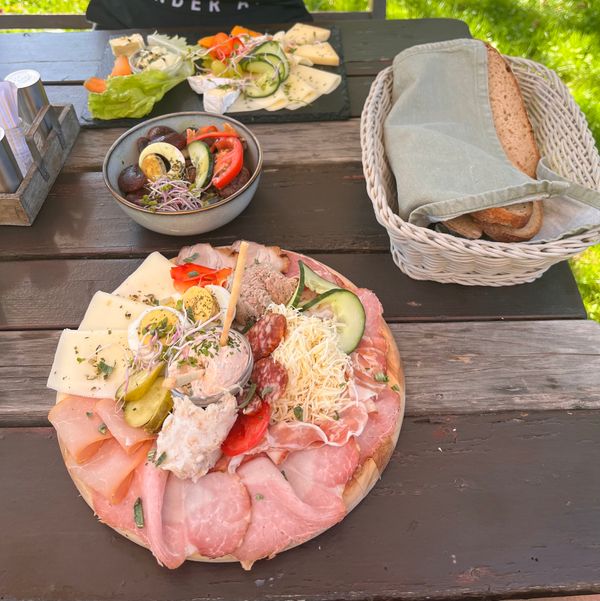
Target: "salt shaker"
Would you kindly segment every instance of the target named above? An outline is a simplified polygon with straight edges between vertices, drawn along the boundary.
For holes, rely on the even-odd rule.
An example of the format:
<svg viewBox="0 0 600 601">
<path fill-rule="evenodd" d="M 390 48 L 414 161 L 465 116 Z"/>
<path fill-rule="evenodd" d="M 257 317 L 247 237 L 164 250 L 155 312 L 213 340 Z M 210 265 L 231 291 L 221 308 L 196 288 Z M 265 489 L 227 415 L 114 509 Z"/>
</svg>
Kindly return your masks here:
<svg viewBox="0 0 600 601">
<path fill-rule="evenodd" d="M 31 125 L 42 108 L 50 104 L 42 83 L 40 73 L 32 69 L 21 69 L 13 72 L 7 75 L 4 80 L 13 83 L 18 89 L 18 108 L 20 117 L 27 126 Z M 50 115 L 46 115 L 40 126 L 39 130 L 44 140 L 47 137 L 52 127 L 52 121 Z"/>
</svg>

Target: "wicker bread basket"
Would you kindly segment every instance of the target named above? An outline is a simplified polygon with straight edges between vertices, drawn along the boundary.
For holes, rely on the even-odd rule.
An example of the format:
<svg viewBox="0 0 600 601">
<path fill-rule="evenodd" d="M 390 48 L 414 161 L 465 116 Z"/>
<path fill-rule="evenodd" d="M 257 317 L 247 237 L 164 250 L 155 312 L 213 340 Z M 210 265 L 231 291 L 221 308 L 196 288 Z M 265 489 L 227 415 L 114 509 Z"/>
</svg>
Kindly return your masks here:
<svg viewBox="0 0 600 601">
<path fill-rule="evenodd" d="M 481 240 L 467 240 L 407 223 L 397 215 L 396 181 L 386 158 L 383 134 L 384 122 L 392 106 L 392 66 L 380 72 L 372 85 L 362 113 L 361 122 L 362 161 L 368 193 L 373 203 L 377 219 L 389 232 L 393 259 L 400 269 L 412 278 L 470 285 L 503 286 L 529 282 L 539 277 L 552 265 L 579 253 L 600 241 L 600 227 L 579 235 L 547 243 L 503 243 Z M 506 56 L 519 83 L 542 155 L 547 157 L 550 167 L 567 179 L 592 189 L 600 190 L 600 158 L 585 118 L 566 87 L 554 72 L 531 60 Z"/>
</svg>

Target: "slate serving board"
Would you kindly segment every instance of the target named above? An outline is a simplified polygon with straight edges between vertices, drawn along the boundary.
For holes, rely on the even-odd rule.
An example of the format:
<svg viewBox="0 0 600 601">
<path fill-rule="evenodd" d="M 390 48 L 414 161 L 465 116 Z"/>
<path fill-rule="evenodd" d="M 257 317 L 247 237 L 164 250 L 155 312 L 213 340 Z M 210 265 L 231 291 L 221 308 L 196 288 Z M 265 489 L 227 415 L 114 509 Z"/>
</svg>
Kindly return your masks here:
<svg viewBox="0 0 600 601">
<path fill-rule="evenodd" d="M 272 111 L 262 110 L 227 114 L 243 123 L 272 123 L 345 120 L 351 118 L 350 103 L 340 30 L 334 26 L 330 26 L 331 34 L 329 41 L 340 57 L 340 65 L 336 67 L 315 66 L 319 69 L 340 74 L 343 80 L 334 92 L 321 96 L 308 106 L 295 110 L 284 110 Z M 202 96 L 193 92 L 188 83 L 184 81 L 165 94 L 162 100 L 156 103 L 152 111 L 142 118 L 136 119 L 128 118 L 108 120 L 94 119 L 86 105 L 82 115 L 82 126 L 92 128 L 131 127 L 147 119 L 171 113 L 186 111 L 204 111 Z M 98 77 L 104 78 L 112 70 L 114 58 L 110 47 L 107 43 L 97 74 Z M 186 38 L 190 44 L 194 44 L 204 33 L 179 33 Z M 275 28 L 267 31 L 272 33 L 283 28 Z M 285 28 L 289 28 L 289 23 Z"/>
</svg>

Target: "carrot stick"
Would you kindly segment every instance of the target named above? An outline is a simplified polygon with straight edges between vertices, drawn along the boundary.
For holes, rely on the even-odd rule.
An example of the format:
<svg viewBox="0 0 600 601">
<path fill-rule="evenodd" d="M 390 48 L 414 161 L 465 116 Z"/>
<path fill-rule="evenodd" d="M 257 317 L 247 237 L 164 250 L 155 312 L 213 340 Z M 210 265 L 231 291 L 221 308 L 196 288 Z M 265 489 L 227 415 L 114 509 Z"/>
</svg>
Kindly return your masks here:
<svg viewBox="0 0 600 601">
<path fill-rule="evenodd" d="M 240 295 L 242 279 L 245 267 L 247 253 L 249 245 L 247 241 L 242 241 L 240 245 L 239 252 L 235 268 L 230 297 L 223 325 L 223 328 L 220 339 L 220 346 L 224 346 L 227 344 L 229 333 L 234 316 L 235 308 Z"/>
</svg>

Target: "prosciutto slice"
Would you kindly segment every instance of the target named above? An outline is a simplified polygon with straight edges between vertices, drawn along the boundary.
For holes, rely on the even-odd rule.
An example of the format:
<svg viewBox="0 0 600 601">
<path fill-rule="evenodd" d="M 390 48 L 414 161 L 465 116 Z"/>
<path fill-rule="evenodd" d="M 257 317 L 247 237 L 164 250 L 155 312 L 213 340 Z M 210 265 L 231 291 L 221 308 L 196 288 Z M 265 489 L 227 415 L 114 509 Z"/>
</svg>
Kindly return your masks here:
<svg viewBox="0 0 600 601">
<path fill-rule="evenodd" d="M 111 432 L 102 426 L 103 420 L 95 411 L 96 399 L 76 396 L 67 396 L 51 409 L 48 418 L 56 430 L 60 440 L 75 463 L 82 463 L 90 459 L 99 449 L 102 445 L 112 437 Z"/>
<path fill-rule="evenodd" d="M 395 430 L 398 420 L 400 405 L 398 394 L 386 387 L 378 396 L 375 405 L 376 410 L 369 414 L 369 419 L 362 433 L 357 439 L 360 452 L 360 460 L 361 464 L 367 458 L 373 456 L 374 452 L 381 442 L 391 435 Z"/>
<path fill-rule="evenodd" d="M 112 504 L 118 504 L 127 494 L 133 475 L 134 470 L 145 460 L 152 443 L 148 442 L 140 446 L 136 452 L 128 455 L 114 438 L 109 438 L 89 460 L 82 464 L 77 463 L 72 456 L 67 456 L 66 465 L 73 477 L 83 482 L 85 486 L 100 494 Z"/>
<path fill-rule="evenodd" d="M 249 569 L 253 562 L 264 557 L 271 557 L 288 547 L 305 541 L 340 521 L 345 516 L 345 507 L 341 499 L 326 506 L 316 508 L 301 500 L 278 468 L 266 457 L 258 457 L 243 464 L 238 470 L 238 474 L 250 494 L 252 505 L 251 521 L 242 543 L 234 553 L 245 568 Z"/>
<path fill-rule="evenodd" d="M 359 450 L 356 441 L 352 440 L 343 446 L 336 447 L 327 445 L 316 448 L 290 453 L 285 461 L 281 464 L 280 469 L 300 499 L 314 507 L 326 508 L 337 505 L 342 496 L 345 485 L 351 478 L 358 465 L 359 457 Z"/>
<path fill-rule="evenodd" d="M 156 438 L 153 434 L 149 434 L 142 428 L 135 428 L 129 425 L 124 419 L 122 411 L 114 400 L 108 398 L 99 400 L 95 407 L 95 411 L 107 427 L 109 431 L 119 443 L 125 452 L 129 453 L 134 453 L 143 443 Z"/>
</svg>

